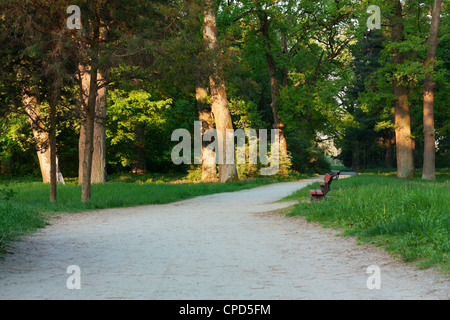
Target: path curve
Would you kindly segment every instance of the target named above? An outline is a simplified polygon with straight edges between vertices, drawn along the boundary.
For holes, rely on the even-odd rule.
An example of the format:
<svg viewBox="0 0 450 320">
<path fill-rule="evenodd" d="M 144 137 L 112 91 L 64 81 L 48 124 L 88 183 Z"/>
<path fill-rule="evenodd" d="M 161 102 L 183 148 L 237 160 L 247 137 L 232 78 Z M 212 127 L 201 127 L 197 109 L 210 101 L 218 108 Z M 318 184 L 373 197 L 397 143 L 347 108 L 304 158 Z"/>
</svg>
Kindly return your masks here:
<svg viewBox="0 0 450 320">
<path fill-rule="evenodd" d="M 169 300 L 201 299 L 216 300 L 265 299 L 449 299 L 450 282 L 429 270 L 420 271 L 409 265 L 393 260 L 381 250 L 363 245 L 356 245 L 355 239 L 338 237 L 336 230 L 322 228 L 301 218 L 291 218 L 272 212 L 293 204 L 275 202 L 318 179 L 312 178 L 306 180 L 269 185 L 249 190 L 205 196 L 166 205 L 157 205 L 65 215 L 53 221 L 51 225 L 34 234 L 14 243 L 13 253 L 0 263 L 0 299 L 138 299 Z M 366 269 L 372 265 L 379 266 L 381 273 L 381 289 L 368 290 Z M 78 265 L 81 271 L 81 289 L 68 289 L 66 283 L 71 275 L 66 272 L 69 265 Z"/>
</svg>

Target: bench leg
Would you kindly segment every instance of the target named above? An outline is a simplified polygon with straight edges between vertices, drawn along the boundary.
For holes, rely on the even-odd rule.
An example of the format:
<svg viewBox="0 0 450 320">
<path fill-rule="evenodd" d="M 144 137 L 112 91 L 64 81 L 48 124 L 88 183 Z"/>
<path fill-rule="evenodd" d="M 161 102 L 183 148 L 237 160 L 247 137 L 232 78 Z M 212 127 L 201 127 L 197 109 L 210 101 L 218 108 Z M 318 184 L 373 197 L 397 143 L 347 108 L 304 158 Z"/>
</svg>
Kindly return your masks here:
<svg viewBox="0 0 450 320">
<path fill-rule="evenodd" d="M 328 186 L 324 187 L 321 187 L 321 189 L 325 195 L 327 193 L 330 191 L 330 187 Z"/>
<path fill-rule="evenodd" d="M 323 201 L 321 200 L 325 199 L 325 196 L 312 195 L 311 198 L 310 202 L 319 201 Z"/>
</svg>

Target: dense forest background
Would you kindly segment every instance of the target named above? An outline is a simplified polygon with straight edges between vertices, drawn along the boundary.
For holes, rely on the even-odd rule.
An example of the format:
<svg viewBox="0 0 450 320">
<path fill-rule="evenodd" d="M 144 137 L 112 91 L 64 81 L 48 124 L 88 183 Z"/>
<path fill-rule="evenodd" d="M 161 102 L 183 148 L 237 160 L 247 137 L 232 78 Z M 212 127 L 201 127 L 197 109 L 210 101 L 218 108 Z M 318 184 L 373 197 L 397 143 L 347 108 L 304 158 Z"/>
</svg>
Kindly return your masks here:
<svg viewBox="0 0 450 320">
<path fill-rule="evenodd" d="M 422 168 L 424 159 L 423 88 L 427 73 L 426 65 L 433 9 L 437 1 L 401 1 L 391 0 L 355 1 L 270 0 L 216 1 L 185 0 L 69 1 L 0 1 L 0 176 L 45 176 L 42 155 L 51 149 L 53 135 L 60 179 L 82 177 L 81 168 L 87 110 L 96 110 L 92 170 L 101 177 L 97 182 L 107 181 L 107 175 L 125 172 L 144 173 L 187 172 L 201 167 L 173 164 L 170 153 L 176 142 L 171 141 L 171 132 L 182 127 L 193 132 L 195 121 L 202 120 L 215 126 L 211 106 L 211 88 L 207 80 L 213 68 L 220 69 L 226 88 L 229 109 L 234 129 L 264 129 L 281 128 L 287 144 L 281 175 L 294 171 L 302 173 L 328 172 L 333 159 L 354 170 L 377 168 L 396 168 L 399 160 L 396 145 L 396 82 L 400 81 L 409 104 L 411 150 L 415 169 Z M 435 165 L 439 168 L 450 166 L 450 129 L 449 72 L 450 41 L 447 6 L 442 3 L 438 41 L 433 70 L 434 95 Z M 210 6 L 216 17 L 219 51 L 208 50 L 204 40 L 205 16 Z M 381 27 L 368 31 L 367 20 L 372 16 L 366 10 L 371 4 L 381 7 Z M 71 15 L 66 8 L 76 4 L 81 10 L 81 29 L 69 29 L 66 24 Z M 239 178 L 256 176 L 259 169 L 244 164 L 238 167 Z M 393 38 L 395 27 L 402 24 L 401 38 Z M 99 81 L 83 81 L 96 75 Z"/>
</svg>

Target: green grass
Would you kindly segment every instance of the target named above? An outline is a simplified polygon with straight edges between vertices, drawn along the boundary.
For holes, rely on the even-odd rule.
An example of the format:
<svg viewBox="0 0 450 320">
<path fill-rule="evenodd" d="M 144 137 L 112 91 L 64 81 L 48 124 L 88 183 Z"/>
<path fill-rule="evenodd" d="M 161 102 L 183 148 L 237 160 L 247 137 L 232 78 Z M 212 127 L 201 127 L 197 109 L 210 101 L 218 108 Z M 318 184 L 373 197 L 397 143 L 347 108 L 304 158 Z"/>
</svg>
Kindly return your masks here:
<svg viewBox="0 0 450 320">
<path fill-rule="evenodd" d="M 82 212 L 110 208 L 117 208 L 156 204 L 165 204 L 204 195 L 225 192 L 232 192 L 256 187 L 276 182 L 278 180 L 268 179 L 257 179 L 224 184 L 214 183 L 188 183 L 175 177 L 166 177 L 159 175 L 151 176 L 141 176 L 124 175 L 114 177 L 106 184 L 92 185 L 92 200 L 87 203 L 81 203 L 81 187 L 76 184 L 74 179 L 67 179 L 66 185 L 58 185 L 57 194 L 57 201 L 52 204 L 49 200 L 49 185 L 41 183 L 35 179 L 31 179 L 7 181 L 0 181 L 0 190 L 4 188 L 5 183 L 8 182 L 8 188 L 14 191 L 14 195 L 8 200 L 0 200 L 0 254 L 5 251 L 6 244 L 10 241 L 46 226 L 50 217 L 55 214 Z"/>
<path fill-rule="evenodd" d="M 405 261 L 415 261 L 421 268 L 436 267 L 448 275 L 450 271 L 450 190 L 449 186 L 450 174 L 446 172 L 438 174 L 436 182 L 423 181 L 419 178 L 409 179 L 398 179 L 394 173 L 360 175 L 349 179 L 343 179 L 335 181 L 331 184 L 330 200 L 310 203 L 309 189 L 318 188 L 318 183 L 300 191 L 283 200 L 299 199 L 301 201 L 289 211 L 288 215 L 304 215 L 308 221 L 319 222 L 328 227 L 333 227 L 343 230 L 343 235 L 356 236 L 363 242 L 383 247 L 395 257 L 400 257 Z"/>
</svg>

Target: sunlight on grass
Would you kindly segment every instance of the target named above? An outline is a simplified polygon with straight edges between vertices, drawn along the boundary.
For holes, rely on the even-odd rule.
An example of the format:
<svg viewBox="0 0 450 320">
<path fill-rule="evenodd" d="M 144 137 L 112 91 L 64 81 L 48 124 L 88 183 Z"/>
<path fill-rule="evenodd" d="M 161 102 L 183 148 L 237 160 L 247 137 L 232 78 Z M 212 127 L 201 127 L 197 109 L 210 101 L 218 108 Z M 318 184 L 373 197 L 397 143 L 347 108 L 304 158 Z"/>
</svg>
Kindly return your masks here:
<svg viewBox="0 0 450 320">
<path fill-rule="evenodd" d="M 329 194 L 330 200 L 312 203 L 308 201 L 301 201 L 287 214 L 292 216 L 297 215 L 305 216 L 308 221 L 317 221 L 328 227 L 336 227 L 344 230 L 344 235 L 356 236 L 362 241 L 384 247 L 391 253 L 400 257 L 406 261 L 416 261 L 420 267 L 427 268 L 431 266 L 438 266 L 447 274 L 450 270 L 449 254 L 450 250 L 450 193 L 449 182 L 450 174 L 439 173 L 435 182 L 418 179 L 397 179 L 395 173 L 387 173 L 377 174 L 371 173 L 354 177 L 350 179 L 343 179 L 333 182 L 332 190 Z M 318 183 L 313 186 L 305 188 L 288 197 L 289 200 L 309 200 L 309 190 L 318 187 Z"/>
</svg>

